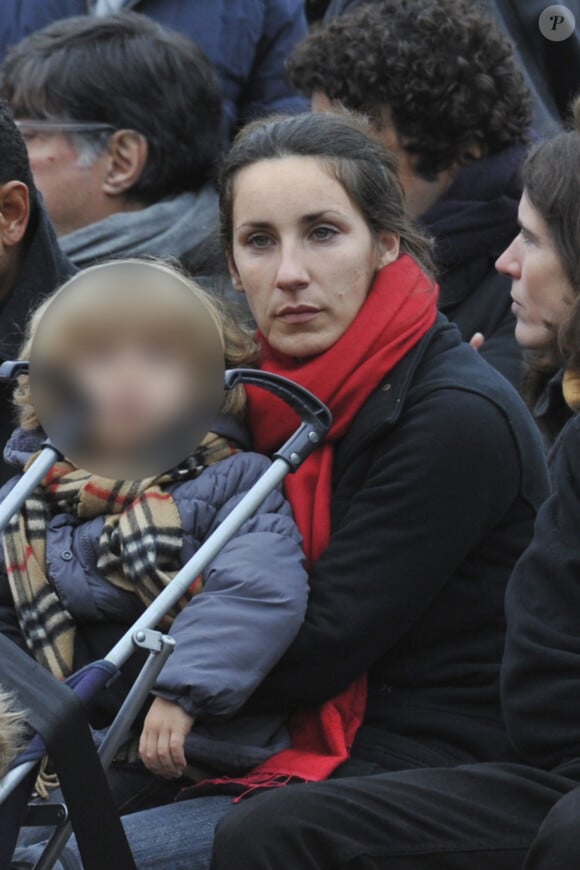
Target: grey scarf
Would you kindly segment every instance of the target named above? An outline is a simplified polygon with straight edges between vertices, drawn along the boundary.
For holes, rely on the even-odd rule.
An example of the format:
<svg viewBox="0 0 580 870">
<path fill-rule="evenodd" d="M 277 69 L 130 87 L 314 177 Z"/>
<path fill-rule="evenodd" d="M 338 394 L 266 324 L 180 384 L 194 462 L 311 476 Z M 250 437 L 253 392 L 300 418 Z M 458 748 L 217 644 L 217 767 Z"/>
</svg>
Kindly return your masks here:
<svg viewBox="0 0 580 870">
<path fill-rule="evenodd" d="M 206 241 L 216 229 L 218 221 L 217 193 L 212 185 L 207 185 L 197 193 L 184 193 L 172 198 L 167 198 L 140 210 L 118 213 L 69 233 L 59 239 L 61 248 L 77 267 L 83 268 L 97 261 L 122 256 L 136 256 L 143 255 L 180 258 Z"/>
</svg>

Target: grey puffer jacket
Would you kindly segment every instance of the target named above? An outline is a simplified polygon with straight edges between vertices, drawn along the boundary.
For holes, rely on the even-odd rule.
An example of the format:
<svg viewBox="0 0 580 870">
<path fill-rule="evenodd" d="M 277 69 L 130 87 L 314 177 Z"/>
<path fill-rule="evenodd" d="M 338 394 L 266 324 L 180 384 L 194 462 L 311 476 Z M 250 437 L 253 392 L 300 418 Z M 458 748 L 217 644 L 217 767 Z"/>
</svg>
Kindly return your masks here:
<svg viewBox="0 0 580 870">
<path fill-rule="evenodd" d="M 169 632 L 176 638 L 176 648 L 160 675 L 154 693 L 176 702 L 197 720 L 186 746 L 189 759 L 212 769 L 234 773 L 258 762 L 288 744 L 283 716 L 234 716 L 294 639 L 302 623 L 309 594 L 300 535 L 281 490 L 275 490 L 205 570 L 205 588 L 180 612 Z M 66 513 L 51 517 L 47 538 L 47 566 L 51 582 L 68 611 L 77 621 L 76 666 L 107 653 L 108 647 L 95 649 L 95 636 L 106 638 L 100 644 L 110 643 L 130 626 L 144 609 L 136 596 L 111 585 L 97 568 L 97 547 L 104 521 L 101 516 L 84 522 Z M 182 555 L 184 564 L 271 464 L 267 458 L 245 451 L 206 469 L 198 478 L 169 487 L 181 516 L 185 533 Z M 0 556 L 0 631 L 24 646 L 16 618 L 1 551 Z M 43 434 L 16 430 L 5 449 L 5 461 L 21 466 L 39 446 Z M 0 490 L 0 500 L 13 487 L 17 477 Z"/>
</svg>

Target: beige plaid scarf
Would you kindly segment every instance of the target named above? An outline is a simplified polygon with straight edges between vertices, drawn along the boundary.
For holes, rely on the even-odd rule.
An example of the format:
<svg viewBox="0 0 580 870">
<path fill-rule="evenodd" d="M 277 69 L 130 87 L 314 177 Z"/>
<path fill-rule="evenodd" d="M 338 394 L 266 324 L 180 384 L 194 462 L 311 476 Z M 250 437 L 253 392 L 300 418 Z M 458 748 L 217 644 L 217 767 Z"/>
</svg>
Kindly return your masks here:
<svg viewBox="0 0 580 870">
<path fill-rule="evenodd" d="M 42 483 L 28 499 L 19 513 L 13 517 L 2 538 L 9 582 L 20 627 L 28 647 L 36 660 L 60 679 L 66 678 L 73 670 L 75 622 L 60 600 L 47 575 L 46 558 L 46 538 L 49 519 L 56 513 L 68 513 L 82 521 L 98 516 L 106 517 L 99 541 L 97 566 L 109 583 L 137 595 L 145 606 L 150 604 L 181 568 L 183 532 L 180 516 L 172 495 L 166 489 L 167 485 L 195 478 L 207 467 L 237 453 L 237 448 L 220 436 L 210 433 L 196 452 L 177 468 L 157 477 L 135 482 L 113 481 L 78 469 L 66 461 L 57 462 Z M 203 588 L 199 577 L 174 612 L 166 617 L 166 628 L 184 603 Z"/>
</svg>

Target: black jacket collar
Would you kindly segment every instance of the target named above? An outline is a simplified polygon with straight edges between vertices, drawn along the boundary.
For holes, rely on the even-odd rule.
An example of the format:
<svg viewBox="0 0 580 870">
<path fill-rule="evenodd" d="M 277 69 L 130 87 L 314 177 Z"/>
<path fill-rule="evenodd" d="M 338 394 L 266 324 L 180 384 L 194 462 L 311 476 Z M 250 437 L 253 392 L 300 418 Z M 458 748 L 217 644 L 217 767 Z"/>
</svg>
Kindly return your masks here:
<svg viewBox="0 0 580 870">
<path fill-rule="evenodd" d="M 380 433 L 395 426 L 405 406 L 408 394 L 414 382 L 415 376 L 433 343 L 445 336 L 445 345 L 455 346 L 461 344 L 461 338 L 456 327 L 442 315 L 438 315 L 436 323 L 421 340 L 385 377 L 359 412 L 344 440 L 340 453 L 341 459 L 361 449 L 363 444 L 370 441 Z"/>
<path fill-rule="evenodd" d="M 381 440 L 396 426 L 405 411 L 435 391 L 443 389 L 477 394 L 494 404 L 507 419 L 519 450 L 530 438 L 530 415 L 517 393 L 504 378 L 498 374 L 467 344 L 463 343 L 457 327 L 439 313 L 436 323 L 423 338 L 388 374 L 360 411 L 338 448 L 335 459 L 335 475 L 340 477 L 341 471 L 369 446 Z M 522 491 L 527 498 L 535 489 L 534 470 L 527 467 L 522 452 Z"/>
</svg>

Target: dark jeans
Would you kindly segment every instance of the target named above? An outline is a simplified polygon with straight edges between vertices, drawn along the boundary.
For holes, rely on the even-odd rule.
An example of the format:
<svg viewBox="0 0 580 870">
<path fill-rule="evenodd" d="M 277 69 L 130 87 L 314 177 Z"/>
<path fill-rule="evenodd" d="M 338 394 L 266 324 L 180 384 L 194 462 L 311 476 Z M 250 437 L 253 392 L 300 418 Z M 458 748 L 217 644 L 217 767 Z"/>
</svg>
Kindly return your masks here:
<svg viewBox="0 0 580 870">
<path fill-rule="evenodd" d="M 209 870 L 215 825 L 224 814 L 237 811 L 231 797 L 219 796 L 174 803 L 124 816 L 123 823 L 138 870 Z M 43 852 L 44 845 L 33 845 L 26 848 L 19 848 L 13 866 L 19 870 L 31 870 Z M 55 870 L 82 870 L 83 866 L 73 837 L 55 866 Z M 235 861 L 230 870 L 236 866 Z"/>
<path fill-rule="evenodd" d="M 216 830 L 212 870 L 343 870 L 495 870 L 521 870 L 528 850 L 548 812 L 561 797 L 576 787 L 574 781 L 522 765 L 489 763 L 446 769 L 422 769 L 363 777 L 358 776 L 307 785 L 297 785 L 255 797 L 224 816 Z M 525 870 L 562 870 L 580 865 L 576 852 L 576 862 L 567 866 L 556 861 L 540 864 L 531 859 Z M 580 807 L 580 794 L 575 806 Z"/>
<path fill-rule="evenodd" d="M 179 791 L 188 782 L 165 780 L 152 774 L 140 763 L 128 765 L 115 765 L 109 770 L 107 775 L 114 803 L 122 815 L 172 802 Z M 52 835 L 54 828 L 22 827 L 17 843 L 20 848 L 47 840 Z M 63 796 L 61 790 L 57 789 L 49 792 L 48 803 L 63 803 Z M 36 799 L 39 804 L 45 803 L 40 799 Z"/>
</svg>

